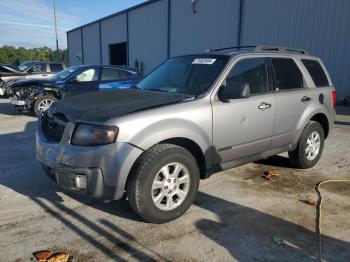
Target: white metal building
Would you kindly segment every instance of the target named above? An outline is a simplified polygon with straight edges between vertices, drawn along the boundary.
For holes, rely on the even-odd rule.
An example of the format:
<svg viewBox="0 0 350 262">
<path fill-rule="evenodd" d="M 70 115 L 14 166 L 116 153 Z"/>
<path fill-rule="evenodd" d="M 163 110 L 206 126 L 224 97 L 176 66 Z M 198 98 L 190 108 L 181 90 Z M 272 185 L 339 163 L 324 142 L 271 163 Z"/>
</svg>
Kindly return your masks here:
<svg viewBox="0 0 350 262">
<path fill-rule="evenodd" d="M 125 64 L 133 67 L 137 61 L 142 63 L 145 75 L 169 57 L 214 48 L 243 45 L 268 45 L 285 46 L 304 49 L 314 55 L 321 57 L 329 71 L 337 90 L 338 99 L 342 99 L 350 94 L 350 0 L 150 0 L 144 3 L 74 29 L 67 32 L 67 36 L 70 65 L 83 64 Z"/>
</svg>

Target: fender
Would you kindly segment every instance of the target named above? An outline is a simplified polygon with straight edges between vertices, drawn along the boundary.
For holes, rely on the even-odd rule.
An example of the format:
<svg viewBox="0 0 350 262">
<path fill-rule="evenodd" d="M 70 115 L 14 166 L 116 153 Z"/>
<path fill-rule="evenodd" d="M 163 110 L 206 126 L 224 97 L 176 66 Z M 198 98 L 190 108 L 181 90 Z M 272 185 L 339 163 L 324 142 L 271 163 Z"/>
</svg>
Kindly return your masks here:
<svg viewBox="0 0 350 262">
<path fill-rule="evenodd" d="M 165 140 L 176 138 L 185 138 L 190 140 L 197 144 L 200 148 L 203 154 L 206 158 L 206 165 L 210 164 L 211 160 L 208 156 L 210 155 L 208 151 L 211 147 L 211 138 L 206 134 L 202 128 L 194 123 L 184 119 L 166 119 L 153 124 L 143 129 L 141 133 L 137 133 L 136 135 L 131 138 L 130 143 L 144 150 L 148 150 L 155 145 Z"/>
<path fill-rule="evenodd" d="M 322 107 L 313 107 L 308 110 L 305 110 L 298 123 L 296 135 L 293 141 L 293 150 L 294 150 L 304 129 L 306 125 L 315 115 L 320 114 L 324 115 L 327 118 L 329 129 L 333 126 L 332 122 L 335 119 L 331 120 L 329 117 L 329 112 L 327 112 L 326 108 Z"/>
</svg>

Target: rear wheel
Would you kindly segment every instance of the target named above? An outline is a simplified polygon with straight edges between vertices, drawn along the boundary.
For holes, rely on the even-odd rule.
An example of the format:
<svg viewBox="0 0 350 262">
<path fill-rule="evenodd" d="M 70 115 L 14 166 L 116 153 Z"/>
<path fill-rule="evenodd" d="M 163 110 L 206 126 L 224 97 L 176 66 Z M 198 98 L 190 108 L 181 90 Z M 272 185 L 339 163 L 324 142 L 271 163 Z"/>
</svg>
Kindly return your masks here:
<svg viewBox="0 0 350 262">
<path fill-rule="evenodd" d="M 298 168 L 305 169 L 313 167 L 317 163 L 321 156 L 323 150 L 324 144 L 324 131 L 320 123 L 313 121 L 309 121 L 305 127 L 298 142 L 297 148 L 293 151 L 289 152 L 289 157 L 293 165 Z"/>
<path fill-rule="evenodd" d="M 36 115 L 39 116 L 41 112 L 43 112 L 47 110 L 56 100 L 57 102 L 57 98 L 56 98 L 52 95 L 45 95 L 43 96 L 38 98 L 35 103 L 34 106 L 34 110 Z"/>
<path fill-rule="evenodd" d="M 141 156 L 132 175 L 127 184 L 127 193 L 129 202 L 132 208 L 143 218 L 147 221 L 153 223 L 164 223 L 175 219 L 183 214 L 190 206 L 193 202 L 197 193 L 199 184 L 199 170 L 195 159 L 191 153 L 182 147 L 170 144 L 160 144 L 155 146 Z"/>
</svg>

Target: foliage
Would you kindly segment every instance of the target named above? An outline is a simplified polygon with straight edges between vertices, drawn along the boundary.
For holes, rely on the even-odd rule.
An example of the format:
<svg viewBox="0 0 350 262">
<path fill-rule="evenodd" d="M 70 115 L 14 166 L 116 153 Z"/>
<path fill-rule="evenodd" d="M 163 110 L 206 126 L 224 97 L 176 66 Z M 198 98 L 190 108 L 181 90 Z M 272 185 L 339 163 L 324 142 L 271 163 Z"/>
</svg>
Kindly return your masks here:
<svg viewBox="0 0 350 262">
<path fill-rule="evenodd" d="M 26 61 L 61 61 L 68 64 L 67 50 L 63 50 L 59 49 L 57 54 L 56 50 L 53 50 L 45 46 L 38 48 L 27 49 L 23 47 L 16 48 L 8 45 L 4 45 L 3 47 L 0 47 L 0 64 L 14 64 L 18 65 Z"/>
</svg>

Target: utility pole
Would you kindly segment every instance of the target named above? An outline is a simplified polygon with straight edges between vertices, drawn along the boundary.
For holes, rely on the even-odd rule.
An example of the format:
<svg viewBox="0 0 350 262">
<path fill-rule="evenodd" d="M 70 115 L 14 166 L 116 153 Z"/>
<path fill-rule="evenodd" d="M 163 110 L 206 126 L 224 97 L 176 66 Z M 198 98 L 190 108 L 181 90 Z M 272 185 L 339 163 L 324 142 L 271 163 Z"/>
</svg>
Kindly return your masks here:
<svg viewBox="0 0 350 262">
<path fill-rule="evenodd" d="M 57 56 L 59 56 L 58 41 L 57 23 L 56 14 L 56 7 L 55 0 L 53 0 L 54 16 L 54 23 L 55 29 L 56 45 L 56 55 L 57 61 L 59 57 Z"/>
</svg>

